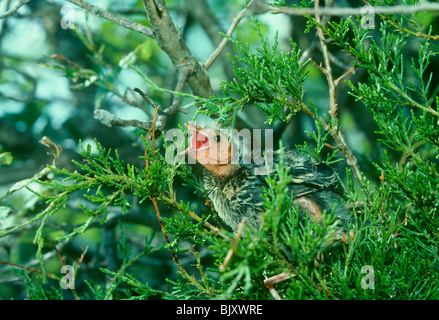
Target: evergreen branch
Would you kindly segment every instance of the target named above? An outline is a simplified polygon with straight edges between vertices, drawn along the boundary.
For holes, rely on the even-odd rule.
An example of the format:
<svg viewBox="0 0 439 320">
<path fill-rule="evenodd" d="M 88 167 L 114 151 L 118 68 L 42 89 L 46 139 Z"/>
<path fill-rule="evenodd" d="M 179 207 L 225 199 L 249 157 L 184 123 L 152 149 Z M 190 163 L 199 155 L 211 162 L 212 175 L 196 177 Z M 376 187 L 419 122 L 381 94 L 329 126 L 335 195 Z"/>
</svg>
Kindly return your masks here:
<svg viewBox="0 0 439 320">
<path fill-rule="evenodd" d="M 435 41 L 439 40 L 439 35 L 433 35 L 425 34 L 419 31 L 415 32 L 401 25 L 400 25 L 393 21 L 389 18 L 383 15 L 380 15 L 381 20 L 382 19 L 391 25 L 396 29 L 407 34 L 417 37 L 421 38 L 428 39 Z"/>
<path fill-rule="evenodd" d="M 162 220 L 160 214 L 157 204 L 156 198 L 152 197 L 151 200 L 155 209 L 157 218 L 159 222 L 163 235 L 164 236 L 170 250 L 172 257 L 180 272 L 184 277 L 188 279 L 190 283 L 199 289 L 203 292 L 210 296 L 215 296 L 214 292 L 213 292 L 209 289 L 207 287 L 203 287 L 194 277 L 189 275 L 185 269 L 182 266 L 173 248 L 165 230 L 165 228 Z"/>
<path fill-rule="evenodd" d="M 413 99 L 403 90 L 399 87 L 396 84 L 386 77 L 384 79 L 388 86 L 397 92 L 397 93 L 408 101 L 407 105 L 414 107 L 427 112 L 437 117 L 439 116 L 438 112 L 432 108 L 430 107 L 426 107 L 417 102 Z"/>
<path fill-rule="evenodd" d="M 216 234 L 227 240 L 232 241 L 232 239 L 225 235 L 221 230 L 221 229 L 213 225 L 206 221 L 202 221 L 204 220 L 194 212 L 192 210 L 188 210 L 187 212 L 189 217 L 200 223 L 204 223 L 202 224 L 207 228 L 211 230 Z M 166 204 L 167 205 L 172 207 L 181 212 L 184 210 L 181 204 L 178 203 L 175 199 L 168 197 L 164 195 L 160 195 L 160 201 Z"/>
<path fill-rule="evenodd" d="M 145 35 L 151 38 L 156 38 L 155 34 L 153 30 L 143 25 L 129 20 L 122 17 L 115 13 L 106 10 L 98 6 L 89 3 L 82 0 L 67 0 L 67 1 L 76 5 L 88 11 L 97 16 L 101 17 L 105 19 L 113 22 L 123 27 L 137 32 Z"/>
<path fill-rule="evenodd" d="M 158 208 L 156 197 L 150 196 L 152 202 L 155 210 L 157 218 L 159 222 L 162 233 L 167 243 L 172 256 L 174 261 L 179 269 L 181 274 L 189 280 L 191 284 L 192 284 L 198 288 L 203 292 L 210 296 L 214 296 L 214 293 L 206 287 L 205 289 L 194 277 L 190 276 L 187 272 L 182 266 L 177 256 L 169 239 L 165 230 L 165 227 Z M 149 135 L 152 134 L 151 142 L 152 140 L 152 152 L 155 153 L 155 123 L 157 115 L 158 106 L 155 107 L 155 112 L 151 130 L 149 131 L 147 136 L 147 140 L 149 140 Z M 145 147 L 145 169 L 147 173 L 148 171 L 147 150 Z"/>
</svg>

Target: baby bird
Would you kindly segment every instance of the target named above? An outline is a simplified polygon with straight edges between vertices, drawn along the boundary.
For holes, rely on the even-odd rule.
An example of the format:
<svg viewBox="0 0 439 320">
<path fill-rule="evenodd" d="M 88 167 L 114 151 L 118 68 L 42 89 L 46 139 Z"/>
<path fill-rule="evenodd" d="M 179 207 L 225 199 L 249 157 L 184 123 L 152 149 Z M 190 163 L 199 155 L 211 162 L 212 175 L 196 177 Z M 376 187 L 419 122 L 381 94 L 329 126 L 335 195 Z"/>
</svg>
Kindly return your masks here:
<svg viewBox="0 0 439 320">
<path fill-rule="evenodd" d="M 267 151 L 266 158 L 271 156 L 272 162 L 271 168 L 267 168 L 266 163 L 254 162 L 243 164 L 236 151 L 238 143 L 234 141 L 229 141 L 227 130 L 205 128 L 188 123 L 186 125 L 191 132 L 189 147 L 184 152 L 190 158 L 200 163 L 205 169 L 203 175 L 204 184 L 214 208 L 222 220 L 236 232 L 239 224 L 245 216 L 248 225 L 257 231 L 263 221 L 262 214 L 264 212 L 263 199 L 264 188 L 268 187 L 265 180 L 266 174 L 275 175 L 275 164 L 279 163 L 282 155 L 284 167 L 288 167 L 291 181 L 288 187 L 292 193 L 294 200 L 293 204 L 298 205 L 302 214 L 306 212 L 318 221 L 322 218 L 323 211 L 331 212 L 333 208 L 341 227 L 333 242 L 347 242 L 353 235 L 347 235 L 344 226 L 352 217 L 343 206 L 343 195 L 333 168 L 323 163 L 317 163 L 310 158 L 297 151 Z M 265 172 L 265 174 L 257 174 L 259 172 Z"/>
</svg>

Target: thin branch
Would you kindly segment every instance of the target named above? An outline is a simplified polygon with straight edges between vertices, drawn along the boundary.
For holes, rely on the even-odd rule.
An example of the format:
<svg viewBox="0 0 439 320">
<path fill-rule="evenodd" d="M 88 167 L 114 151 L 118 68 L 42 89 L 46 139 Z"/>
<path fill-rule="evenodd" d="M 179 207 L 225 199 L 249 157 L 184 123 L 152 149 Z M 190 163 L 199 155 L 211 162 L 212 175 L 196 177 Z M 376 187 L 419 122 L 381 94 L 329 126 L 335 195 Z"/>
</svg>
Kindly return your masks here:
<svg viewBox="0 0 439 320">
<path fill-rule="evenodd" d="M 219 271 L 224 272 L 234 253 L 241 236 L 241 234 L 246 223 L 246 218 L 244 217 L 240 223 L 239 223 L 237 232 L 234 240 L 232 246 L 228 252 L 222 264 L 220 265 L 219 270 Z"/>
<path fill-rule="evenodd" d="M 285 272 L 284 272 L 277 275 L 276 275 L 264 280 L 264 286 L 268 288 L 270 293 L 275 300 L 282 300 L 282 299 L 274 287 L 274 285 L 278 283 L 286 280 L 296 276 L 296 275 L 291 273 Z"/>
<path fill-rule="evenodd" d="M 282 13 L 290 15 L 303 15 L 323 16 L 321 15 L 330 16 L 341 16 L 364 15 L 364 10 L 360 7 L 356 8 L 346 7 L 333 7 L 311 8 L 300 8 L 284 7 L 272 6 L 258 0 L 260 7 L 264 9 L 264 12 L 270 12 Z M 379 6 L 371 6 L 373 14 L 385 14 L 389 15 L 394 14 L 411 14 L 423 11 L 439 11 L 439 3 L 431 3 L 426 1 L 422 1 L 418 3 L 420 4 L 412 5 Z"/>
<path fill-rule="evenodd" d="M 163 131 L 168 117 L 173 115 L 178 112 L 188 113 L 186 110 L 181 109 L 181 96 L 177 94 L 174 94 L 173 104 L 164 110 L 160 109 L 156 103 L 139 88 L 134 88 L 133 91 L 139 94 L 146 101 L 152 105 L 155 109 L 154 119 L 152 120 L 122 119 L 118 118 L 112 113 L 103 109 L 97 109 L 94 113 L 94 118 L 98 120 L 105 125 L 110 127 L 114 126 L 127 127 L 134 127 L 149 131 L 154 127 L 154 130 Z M 188 78 L 192 71 L 185 67 L 184 67 L 179 70 L 179 73 L 176 88 L 174 92 L 182 92 L 186 84 Z"/>
<path fill-rule="evenodd" d="M 336 94 L 335 87 L 336 89 L 335 83 L 333 77 L 331 64 L 329 55 L 329 51 L 327 47 L 325 37 L 321 28 L 317 28 L 317 31 L 321 46 L 322 50 L 325 67 L 325 71 L 324 73 L 327 79 L 328 84 L 329 88 L 330 108 L 330 116 L 333 118 L 337 118 L 337 111 Z M 320 25 L 321 20 L 319 15 L 316 15 L 315 19 Z M 319 1 L 318 0 L 315 2 L 316 10 L 318 9 Z"/>
<path fill-rule="evenodd" d="M 221 34 L 227 32 L 222 27 L 220 22 L 206 0 L 185 0 L 183 7 L 192 18 L 200 24 L 204 31 L 211 41 L 212 45 L 216 47 L 220 45 L 224 38 Z M 233 66 L 229 60 L 229 56 L 234 56 L 234 51 L 232 45 L 226 45 L 219 57 L 221 61 L 221 65 L 224 69 L 224 73 L 227 79 L 231 81 L 235 76 L 233 70 Z"/>
<path fill-rule="evenodd" d="M 16 4 L 16 5 L 5 12 L 0 14 L 0 19 L 7 17 L 11 15 L 16 12 L 19 8 L 26 4 L 30 2 L 32 0 L 23 0 Z"/>
<path fill-rule="evenodd" d="M 211 230 L 216 234 L 227 240 L 231 241 L 234 240 L 224 234 L 221 230 L 221 229 L 213 225 L 206 221 L 203 222 L 203 219 L 199 216 L 193 211 L 189 210 L 187 210 L 189 217 L 200 223 L 204 223 L 202 224 L 207 228 Z M 161 195 L 160 198 L 161 202 L 165 203 L 167 205 L 172 207 L 178 211 L 183 211 L 183 209 L 182 205 L 173 198 L 165 196 L 166 195 Z"/>
<path fill-rule="evenodd" d="M 82 0 L 67 0 L 67 1 L 76 5 L 90 12 L 95 15 L 116 23 L 120 25 L 125 28 L 138 32 L 147 36 L 151 38 L 155 38 L 156 37 L 153 30 L 143 25 L 129 20 L 122 17 L 115 13 L 106 10 L 100 7 L 93 5 Z"/>
<path fill-rule="evenodd" d="M 115 115 L 108 111 L 103 109 L 99 109 L 94 111 L 94 118 L 109 127 L 115 126 L 124 127 L 135 127 L 140 128 L 146 131 L 148 131 L 151 129 L 152 125 L 151 121 L 144 121 L 135 119 L 131 119 L 127 120 L 118 118 Z"/>
<path fill-rule="evenodd" d="M 354 74 L 355 72 L 356 66 L 354 66 L 351 68 L 342 75 L 335 80 L 334 82 L 336 86 L 338 85 L 340 81 L 348 75 L 352 73 Z"/>
<path fill-rule="evenodd" d="M 210 67 L 218 57 L 225 47 L 228 41 L 228 37 L 224 37 L 218 46 L 211 55 L 208 59 L 203 65 L 204 69 L 208 70 Z M 226 34 L 229 38 L 231 36 L 234 31 L 241 20 L 245 17 L 250 14 L 250 11 L 246 7 L 241 11 L 233 21 Z M 248 4 L 250 5 L 255 0 L 251 0 L 253 1 Z"/>
<path fill-rule="evenodd" d="M 142 90 L 138 88 L 134 88 L 133 91 L 139 93 L 143 99 L 153 106 L 155 108 L 157 107 L 156 103 L 153 100 L 153 99 L 146 95 Z M 163 110 L 162 110 L 159 108 L 157 108 L 157 112 L 160 114 L 163 114 Z"/>
<path fill-rule="evenodd" d="M 325 68 L 321 65 L 321 62 L 320 64 L 316 63 L 313 59 L 308 60 L 316 67 L 325 75 L 326 75 L 326 71 L 327 72 Z"/>
<path fill-rule="evenodd" d="M 180 69 L 178 73 L 178 77 L 176 87 L 174 91 L 177 92 L 183 92 L 185 86 L 189 76 L 191 72 L 187 67 L 184 67 Z M 185 113 L 187 113 L 186 111 L 181 109 L 181 96 L 177 94 L 174 94 L 174 97 L 172 105 L 164 110 L 164 113 L 168 116 L 172 115 L 179 111 L 181 111 Z"/>
<path fill-rule="evenodd" d="M 330 103 L 329 114 L 335 126 L 322 122 L 325 127 L 330 133 L 347 159 L 347 163 L 350 167 L 354 176 L 361 186 L 366 195 L 369 195 L 364 185 L 360 169 L 359 170 L 358 161 L 351 150 L 348 146 L 345 140 L 344 134 L 339 124 L 336 96 L 336 81 L 333 76 L 330 59 L 325 37 L 323 31 L 320 27 L 317 27 L 317 32 L 319 37 L 322 50 L 325 67 L 325 72 L 324 73 L 327 79 Z M 320 25 L 321 21 L 320 16 L 316 15 L 315 19 Z M 316 10 L 319 10 L 319 0 L 315 1 Z M 371 201 L 367 198 L 368 203 Z"/>
<path fill-rule="evenodd" d="M 259 14 L 267 12 L 267 5 L 263 2 L 259 0 L 251 0 L 248 4 L 237 16 L 233 21 L 226 34 L 229 38 L 231 36 L 239 23 L 243 18 L 251 14 Z M 203 66 L 207 71 L 213 63 L 218 57 L 223 50 L 226 45 L 228 41 L 228 37 L 224 37 L 218 46 L 208 59 Z"/>
<path fill-rule="evenodd" d="M 391 81 L 390 80 L 386 78 L 385 80 L 388 85 L 400 95 L 405 98 L 408 102 L 409 106 L 417 108 L 429 113 L 437 117 L 439 116 L 439 114 L 437 111 L 430 107 L 426 107 L 422 105 L 414 100 L 405 92 Z"/>
<path fill-rule="evenodd" d="M 13 263 L 6 261 L 0 261 L 0 264 L 10 265 L 11 266 L 19 268 L 42 275 L 43 273 L 42 271 L 37 269 L 21 265 Z M 55 280 L 60 281 L 60 278 L 57 276 L 51 273 L 45 273 L 45 275 L 46 277 L 51 278 Z"/>
</svg>

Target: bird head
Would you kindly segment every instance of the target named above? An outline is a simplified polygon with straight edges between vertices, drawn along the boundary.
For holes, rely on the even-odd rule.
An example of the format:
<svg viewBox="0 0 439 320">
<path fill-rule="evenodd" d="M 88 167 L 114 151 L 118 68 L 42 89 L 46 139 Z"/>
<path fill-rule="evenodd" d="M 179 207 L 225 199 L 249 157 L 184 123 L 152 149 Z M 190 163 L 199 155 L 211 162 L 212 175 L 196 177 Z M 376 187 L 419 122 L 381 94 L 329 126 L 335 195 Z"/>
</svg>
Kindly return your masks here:
<svg viewBox="0 0 439 320">
<path fill-rule="evenodd" d="M 229 141 L 227 133 L 227 129 L 209 128 L 204 128 L 198 125 L 187 123 L 186 125 L 191 133 L 189 144 L 189 147 L 182 153 L 187 155 L 201 164 L 212 174 L 218 177 L 226 177 L 235 171 L 239 165 L 232 163 L 232 145 Z"/>
</svg>

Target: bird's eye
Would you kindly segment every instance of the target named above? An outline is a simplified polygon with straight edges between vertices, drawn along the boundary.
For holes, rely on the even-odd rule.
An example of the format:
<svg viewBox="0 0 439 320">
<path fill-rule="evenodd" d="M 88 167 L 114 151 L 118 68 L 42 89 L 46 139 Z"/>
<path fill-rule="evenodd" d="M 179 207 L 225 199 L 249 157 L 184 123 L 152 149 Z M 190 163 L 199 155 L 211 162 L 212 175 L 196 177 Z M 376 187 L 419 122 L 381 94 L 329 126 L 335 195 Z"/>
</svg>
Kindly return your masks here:
<svg viewBox="0 0 439 320">
<path fill-rule="evenodd" d="M 220 142 L 221 138 L 221 136 L 220 135 L 216 135 L 214 138 L 215 143 L 216 142 Z"/>
</svg>

